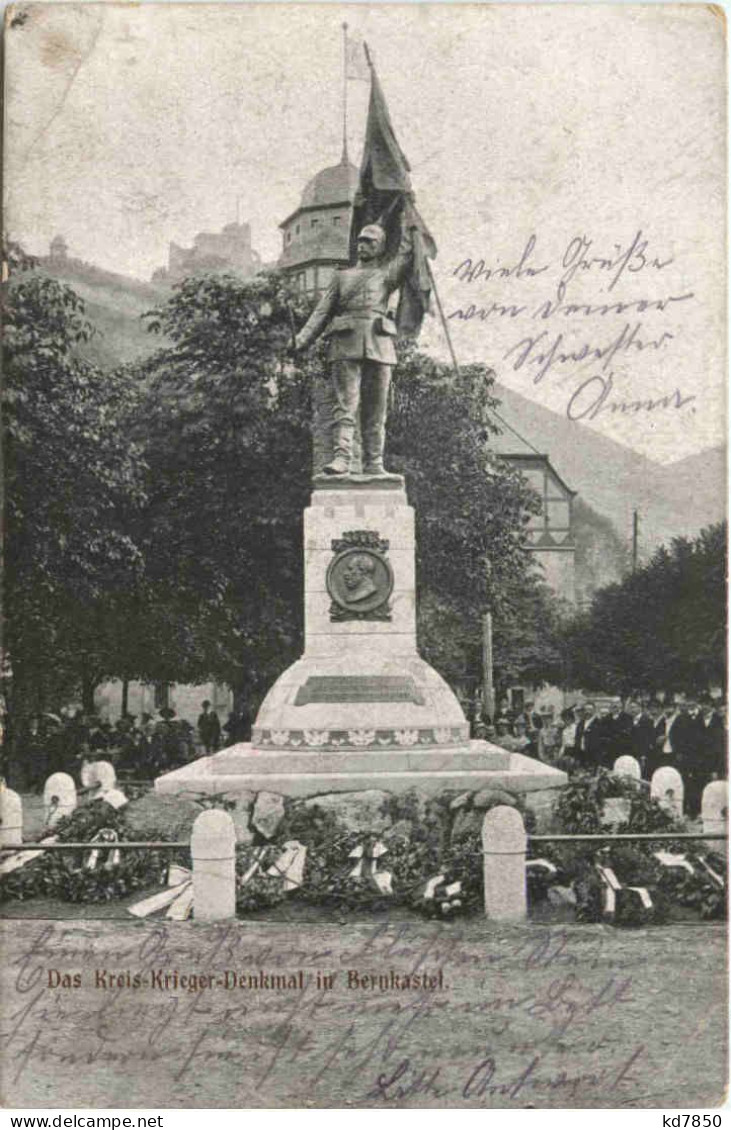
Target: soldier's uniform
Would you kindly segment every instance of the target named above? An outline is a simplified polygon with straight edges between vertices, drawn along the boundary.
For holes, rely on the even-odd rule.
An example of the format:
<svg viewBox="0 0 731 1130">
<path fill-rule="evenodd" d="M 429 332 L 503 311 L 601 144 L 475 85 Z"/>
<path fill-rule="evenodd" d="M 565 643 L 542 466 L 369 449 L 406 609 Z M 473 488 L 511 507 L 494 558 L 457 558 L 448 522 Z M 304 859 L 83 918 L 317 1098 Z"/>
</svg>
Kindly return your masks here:
<svg viewBox="0 0 731 1130">
<path fill-rule="evenodd" d="M 340 459 L 350 463 L 354 429 L 359 406 L 360 411 L 365 474 L 383 474 L 383 453 L 385 437 L 385 423 L 392 366 L 396 363 L 395 339 L 397 328 L 388 311 L 389 296 L 397 289 L 411 264 L 412 248 L 410 231 L 404 229 L 398 251 L 389 261 L 375 260 L 336 272 L 305 325 L 297 336 L 297 348 L 304 349 L 322 333 L 328 338 L 334 391 L 333 416 L 333 460 Z"/>
</svg>

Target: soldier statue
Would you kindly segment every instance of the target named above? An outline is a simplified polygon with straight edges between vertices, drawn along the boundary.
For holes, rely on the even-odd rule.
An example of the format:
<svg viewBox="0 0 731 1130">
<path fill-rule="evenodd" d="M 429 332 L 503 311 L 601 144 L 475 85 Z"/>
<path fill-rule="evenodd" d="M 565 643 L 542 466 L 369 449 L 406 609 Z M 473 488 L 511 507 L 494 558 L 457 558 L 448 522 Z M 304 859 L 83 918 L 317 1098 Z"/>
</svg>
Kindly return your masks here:
<svg viewBox="0 0 731 1130">
<path fill-rule="evenodd" d="M 322 471 L 329 476 L 350 475 L 356 419 L 360 413 L 364 476 L 389 479 L 383 463 L 386 418 L 392 367 L 396 364 L 395 338 L 397 334 L 396 322 L 389 311 L 389 298 L 400 286 L 412 263 L 412 234 L 402 215 L 400 241 L 397 252 L 390 259 L 386 255 L 386 233 L 378 223 L 365 226 L 357 236 L 357 262 L 355 266 L 336 271 L 306 324 L 296 337 L 295 348 L 303 351 L 322 333 L 328 338 L 333 390 L 332 425 L 333 436 L 332 457 Z"/>
</svg>

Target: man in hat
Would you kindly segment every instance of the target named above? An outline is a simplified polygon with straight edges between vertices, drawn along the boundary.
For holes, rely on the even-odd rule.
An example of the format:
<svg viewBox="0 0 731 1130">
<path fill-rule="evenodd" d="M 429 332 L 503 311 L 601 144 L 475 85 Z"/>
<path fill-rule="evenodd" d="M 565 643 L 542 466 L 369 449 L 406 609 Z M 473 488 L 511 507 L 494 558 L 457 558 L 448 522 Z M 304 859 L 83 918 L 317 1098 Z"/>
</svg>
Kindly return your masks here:
<svg viewBox="0 0 731 1130">
<path fill-rule="evenodd" d="M 412 258 L 412 236 L 401 218 L 401 244 L 392 258 L 386 257 L 386 232 L 377 224 L 368 224 L 357 237 L 357 265 L 336 272 L 305 325 L 296 337 L 295 349 L 304 351 L 322 332 L 329 340 L 329 359 L 332 364 L 333 402 L 332 414 L 333 454 L 323 473 L 330 475 L 350 474 L 354 433 L 359 407 L 363 453 L 363 474 L 378 478 L 387 477 L 383 462 L 387 407 L 392 368 L 396 363 L 395 338 L 398 329 L 389 311 L 389 297 L 399 286 L 410 267 Z"/>
<path fill-rule="evenodd" d="M 198 716 L 197 725 L 199 736 L 206 753 L 216 752 L 220 744 L 221 732 L 220 723 L 216 712 L 210 710 L 211 704 L 209 700 L 203 700 L 202 705 L 202 713 Z"/>
<path fill-rule="evenodd" d="M 578 761 L 581 768 L 588 771 L 596 771 L 603 763 L 604 744 L 603 739 L 603 721 L 597 713 L 594 702 L 586 701 L 575 706 L 574 711 L 577 721 L 574 733 L 573 757 Z"/>
<path fill-rule="evenodd" d="M 665 715 L 664 728 L 661 732 L 663 764 L 672 766 L 687 774 L 691 758 L 695 749 L 696 725 L 689 715 L 688 704 L 685 699 L 676 698 L 670 709 Z"/>
<path fill-rule="evenodd" d="M 627 712 L 632 720 L 630 735 L 630 752 L 640 765 L 643 778 L 648 780 L 658 766 L 656 762 L 656 742 L 655 721 L 645 703 L 634 700 L 630 700 L 627 705 Z"/>
<path fill-rule="evenodd" d="M 719 778 L 723 779 L 726 775 L 727 733 L 721 703 L 713 701 L 710 696 L 706 695 L 701 703 L 704 716 L 704 764 L 707 780 L 714 778 Z"/>
</svg>

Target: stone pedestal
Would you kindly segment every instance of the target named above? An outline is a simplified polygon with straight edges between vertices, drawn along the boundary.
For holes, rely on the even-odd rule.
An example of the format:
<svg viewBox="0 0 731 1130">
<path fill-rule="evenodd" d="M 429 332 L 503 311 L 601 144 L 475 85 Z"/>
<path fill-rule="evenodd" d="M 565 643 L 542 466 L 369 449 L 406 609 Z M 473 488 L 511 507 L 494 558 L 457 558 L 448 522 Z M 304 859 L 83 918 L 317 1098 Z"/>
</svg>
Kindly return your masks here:
<svg viewBox="0 0 731 1130">
<path fill-rule="evenodd" d="M 418 656 L 416 641 L 414 514 L 400 480 L 377 486 L 371 481 L 349 482 L 315 490 L 304 518 L 305 585 L 305 650 L 301 659 L 281 675 L 263 702 L 253 730 L 252 744 L 254 751 L 293 751 L 310 748 L 325 751 L 377 751 L 433 748 L 466 750 L 469 739 L 468 726 L 457 698 L 443 679 Z"/>
<path fill-rule="evenodd" d="M 253 727 L 252 744 L 240 744 L 159 778 L 155 788 L 161 792 L 224 792 L 242 788 L 302 796 L 377 788 L 398 793 L 416 787 L 432 793 L 447 788 L 478 790 L 492 785 L 524 791 L 549 789 L 565 781 L 564 774 L 532 760 L 469 738 L 469 727 L 456 696 L 442 677 L 418 655 L 416 641 L 415 549 L 414 518 L 401 478 L 376 481 L 357 475 L 345 480 L 324 479 L 314 492 L 304 516 L 305 590 L 305 648 L 302 657 L 281 675 L 264 699 Z"/>
</svg>

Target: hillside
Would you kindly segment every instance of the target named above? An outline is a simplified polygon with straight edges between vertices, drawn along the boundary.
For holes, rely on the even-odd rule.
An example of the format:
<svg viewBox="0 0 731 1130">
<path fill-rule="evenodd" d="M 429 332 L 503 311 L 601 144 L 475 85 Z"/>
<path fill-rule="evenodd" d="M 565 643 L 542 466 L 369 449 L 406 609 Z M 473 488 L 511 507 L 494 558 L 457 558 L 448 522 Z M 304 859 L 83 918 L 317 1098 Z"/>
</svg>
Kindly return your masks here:
<svg viewBox="0 0 731 1130">
<path fill-rule="evenodd" d="M 42 258 L 39 263 L 40 270 L 70 285 L 85 302 L 87 316 L 98 332 L 81 350 L 89 360 L 104 367 L 115 367 L 121 363 L 134 362 L 148 355 L 160 345 L 161 337 L 147 332 L 141 316 L 165 300 L 169 295 L 169 289 L 140 281 L 100 269 L 75 259 L 67 259 L 63 265 Z"/>
<path fill-rule="evenodd" d="M 705 526 L 722 520 L 726 514 L 726 456 L 724 447 L 713 448 L 669 465 L 657 464 L 630 449 L 544 408 L 504 386 L 496 385 L 495 394 L 501 403 L 500 412 L 540 453 L 548 453 L 557 471 L 591 508 L 610 519 L 620 537 L 630 546 L 633 510 L 639 511 L 639 559 L 646 559 L 658 545 L 680 535 L 692 536 Z M 503 452 L 522 450 L 521 445 L 505 430 L 494 445 Z"/>
</svg>

